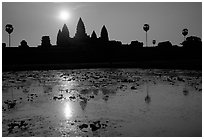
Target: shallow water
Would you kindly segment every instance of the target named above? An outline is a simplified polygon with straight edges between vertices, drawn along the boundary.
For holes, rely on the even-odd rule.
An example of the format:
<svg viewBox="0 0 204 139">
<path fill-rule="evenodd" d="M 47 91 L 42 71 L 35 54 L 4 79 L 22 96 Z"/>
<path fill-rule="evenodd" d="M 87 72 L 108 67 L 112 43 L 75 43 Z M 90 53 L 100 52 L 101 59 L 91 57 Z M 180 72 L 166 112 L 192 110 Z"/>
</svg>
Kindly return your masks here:
<svg viewBox="0 0 204 139">
<path fill-rule="evenodd" d="M 202 71 L 166 70 L 122 69 L 82 69 L 78 70 L 63 70 L 39 71 L 3 72 L 2 77 L 2 112 L 2 136 L 39 136 L 43 137 L 48 136 L 115 136 L 139 136 L 143 137 L 150 136 L 202 136 Z"/>
</svg>

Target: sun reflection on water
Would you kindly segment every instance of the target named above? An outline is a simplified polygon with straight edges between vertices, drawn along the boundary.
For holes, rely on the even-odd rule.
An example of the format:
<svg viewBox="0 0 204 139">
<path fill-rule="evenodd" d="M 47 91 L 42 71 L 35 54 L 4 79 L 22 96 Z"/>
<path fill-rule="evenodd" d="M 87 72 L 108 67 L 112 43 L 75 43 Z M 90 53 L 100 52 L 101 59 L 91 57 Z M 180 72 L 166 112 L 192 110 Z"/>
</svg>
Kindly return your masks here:
<svg viewBox="0 0 204 139">
<path fill-rule="evenodd" d="M 62 76 L 58 77 L 59 80 L 58 81 L 59 85 L 62 90 L 69 90 L 77 88 L 76 87 L 79 83 L 76 79 L 75 81 L 75 77 L 70 75 L 71 76 L 67 76 L 63 75 L 65 76 L 60 77 Z"/>
<path fill-rule="evenodd" d="M 66 104 L 65 102 L 64 113 L 65 117 L 67 118 L 71 118 L 73 114 L 71 105 L 69 105 L 71 104 L 67 102 Z"/>
</svg>

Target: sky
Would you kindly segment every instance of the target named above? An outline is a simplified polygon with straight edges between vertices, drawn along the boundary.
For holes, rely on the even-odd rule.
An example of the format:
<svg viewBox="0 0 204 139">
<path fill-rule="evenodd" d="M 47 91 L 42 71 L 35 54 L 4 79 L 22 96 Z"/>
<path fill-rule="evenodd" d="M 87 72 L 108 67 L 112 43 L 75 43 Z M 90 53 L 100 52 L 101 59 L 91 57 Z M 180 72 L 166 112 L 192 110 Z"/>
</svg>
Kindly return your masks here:
<svg viewBox="0 0 204 139">
<path fill-rule="evenodd" d="M 188 36 L 196 36 L 202 38 L 202 2 L 110 2 L 68 2 L 64 3 L 60 2 L 2 2 L 2 42 L 8 43 L 8 34 L 5 30 L 5 26 L 9 23 L 14 26 L 14 30 L 11 36 L 11 46 L 18 46 L 22 40 L 26 40 L 29 46 L 35 46 L 40 45 L 42 36 L 50 36 L 51 44 L 56 45 L 57 31 L 62 28 L 63 24 L 66 23 L 70 33 L 70 37 L 75 36 L 76 28 L 79 18 L 81 17 L 85 25 L 87 34 L 90 35 L 94 29 L 99 38 L 103 24 L 107 28 L 110 40 L 115 40 L 120 41 L 124 44 L 129 44 L 133 41 L 137 40 L 145 43 L 145 32 L 142 27 L 145 23 L 149 24 L 150 28 L 148 32 L 148 45 L 152 45 L 152 40 L 156 40 L 157 43 L 169 40 L 173 44 L 179 45 L 183 40 L 182 30 L 187 27 L 188 31 Z M 59 18 L 60 12 L 65 9 L 71 17 L 65 21 Z"/>
</svg>

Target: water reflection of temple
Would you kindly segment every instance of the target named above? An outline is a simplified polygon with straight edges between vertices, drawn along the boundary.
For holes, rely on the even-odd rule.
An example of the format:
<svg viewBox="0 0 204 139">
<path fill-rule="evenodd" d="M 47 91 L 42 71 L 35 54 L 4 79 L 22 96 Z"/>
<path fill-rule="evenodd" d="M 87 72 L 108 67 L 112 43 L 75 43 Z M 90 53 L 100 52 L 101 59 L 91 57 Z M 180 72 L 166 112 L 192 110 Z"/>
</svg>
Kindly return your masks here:
<svg viewBox="0 0 204 139">
<path fill-rule="evenodd" d="M 146 94 L 147 92 L 145 99 L 145 101 L 148 105 L 151 101 L 151 97 L 149 95 L 149 84 L 147 82 L 146 90 Z"/>
<path fill-rule="evenodd" d="M 81 107 L 82 111 L 84 111 L 87 105 L 87 99 L 85 98 L 83 98 L 79 103 Z"/>
</svg>

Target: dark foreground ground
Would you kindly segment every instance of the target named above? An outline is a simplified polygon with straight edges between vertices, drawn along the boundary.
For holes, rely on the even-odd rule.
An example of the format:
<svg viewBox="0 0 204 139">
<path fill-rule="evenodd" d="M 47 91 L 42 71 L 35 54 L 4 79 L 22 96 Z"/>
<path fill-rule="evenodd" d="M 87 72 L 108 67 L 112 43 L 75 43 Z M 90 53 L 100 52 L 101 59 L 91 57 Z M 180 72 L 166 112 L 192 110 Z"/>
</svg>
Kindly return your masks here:
<svg viewBox="0 0 204 139">
<path fill-rule="evenodd" d="M 152 61 L 124 62 L 103 63 L 79 63 L 59 64 L 11 64 L 3 65 L 2 70 L 5 71 L 16 71 L 35 70 L 51 70 L 70 69 L 80 69 L 99 68 L 133 68 L 158 69 L 180 69 L 197 70 L 201 70 L 202 68 L 202 61 L 200 60 L 190 60 L 186 61 L 182 60 L 172 61 L 168 60 L 170 61 Z"/>
<path fill-rule="evenodd" d="M 124 47 L 120 48 L 114 47 L 94 48 L 88 49 L 85 47 L 83 47 L 79 49 L 51 48 L 47 49 L 33 48 L 24 49 L 14 48 L 7 48 L 3 49 L 2 53 L 2 57 L 3 71 L 20 70 L 46 70 L 69 69 L 92 68 L 135 68 L 158 69 L 185 69 L 202 70 L 202 49 L 195 49 L 173 48 L 164 49 L 154 48 L 128 48 Z"/>
</svg>

